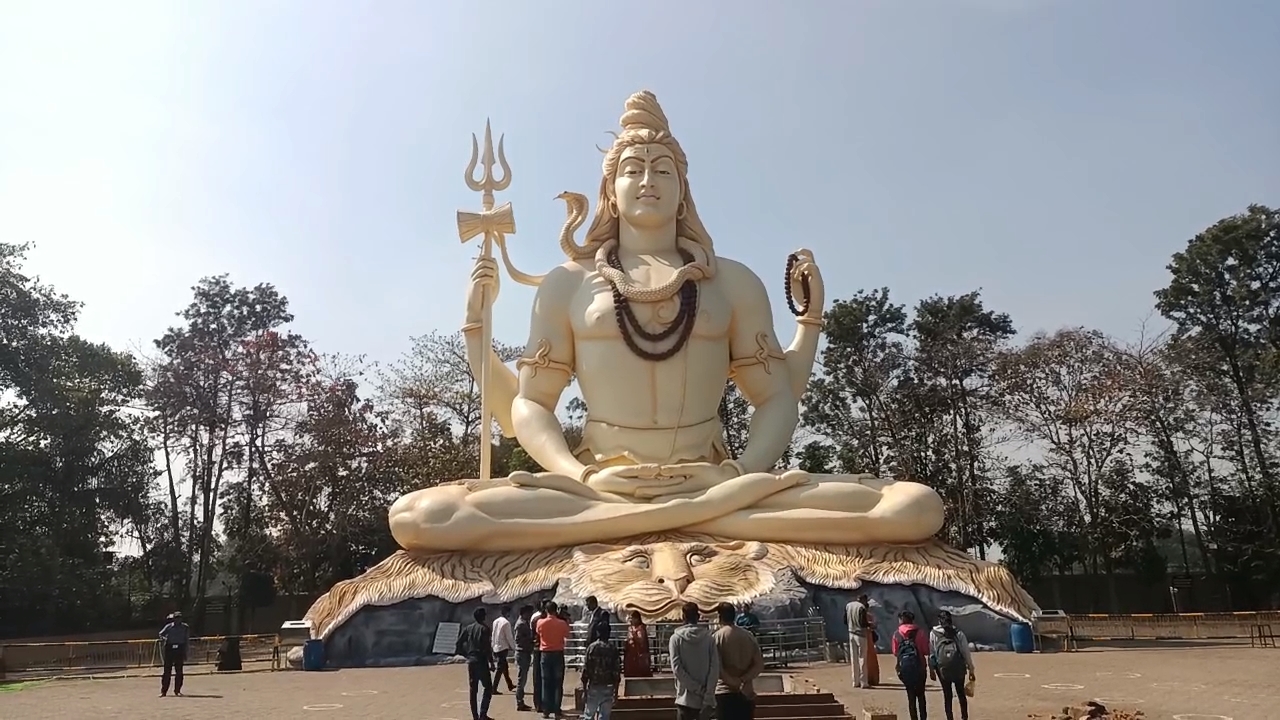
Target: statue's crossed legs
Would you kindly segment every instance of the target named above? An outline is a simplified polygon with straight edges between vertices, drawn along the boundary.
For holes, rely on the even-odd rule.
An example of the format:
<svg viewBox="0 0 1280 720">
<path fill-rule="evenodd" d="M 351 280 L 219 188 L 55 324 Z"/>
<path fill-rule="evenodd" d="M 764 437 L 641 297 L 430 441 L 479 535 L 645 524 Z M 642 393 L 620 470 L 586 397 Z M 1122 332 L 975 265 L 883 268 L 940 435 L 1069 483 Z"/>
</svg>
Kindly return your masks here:
<svg viewBox="0 0 1280 720">
<path fill-rule="evenodd" d="M 415 551 L 514 551 L 566 546 L 678 530 L 732 539 L 815 544 L 910 543 L 927 540 L 941 528 L 944 511 L 940 497 L 928 487 L 914 483 L 887 481 L 872 476 L 814 475 L 795 470 L 779 473 L 749 473 L 729 479 L 700 492 L 645 501 L 597 491 L 571 477 L 549 473 L 515 473 L 508 479 L 443 485 L 406 494 L 393 504 L 388 515 L 393 536 L 403 548 Z"/>
</svg>

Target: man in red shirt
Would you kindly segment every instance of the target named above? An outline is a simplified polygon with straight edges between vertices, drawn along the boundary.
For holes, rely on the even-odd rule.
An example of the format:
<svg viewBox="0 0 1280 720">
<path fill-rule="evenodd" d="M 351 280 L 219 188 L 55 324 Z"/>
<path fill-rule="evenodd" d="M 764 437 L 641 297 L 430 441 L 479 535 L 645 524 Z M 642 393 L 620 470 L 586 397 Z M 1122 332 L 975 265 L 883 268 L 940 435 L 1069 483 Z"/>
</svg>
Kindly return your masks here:
<svg viewBox="0 0 1280 720">
<path fill-rule="evenodd" d="M 548 718 L 554 715 L 558 720 L 563 717 L 562 709 L 563 689 L 565 670 L 565 645 L 571 631 L 569 624 L 558 616 L 558 608 L 554 602 L 548 602 L 545 616 L 538 621 L 536 629 L 539 642 L 540 657 L 541 709 L 543 718 Z"/>
<path fill-rule="evenodd" d="M 915 625 L 915 615 L 909 611 L 904 611 L 899 614 L 900 625 L 892 638 L 892 651 L 896 661 L 897 674 L 907 693 L 909 713 L 911 720 L 926 720 L 927 714 L 925 695 L 925 688 L 927 676 L 927 659 L 929 655 L 929 644 L 927 632 Z"/>
</svg>

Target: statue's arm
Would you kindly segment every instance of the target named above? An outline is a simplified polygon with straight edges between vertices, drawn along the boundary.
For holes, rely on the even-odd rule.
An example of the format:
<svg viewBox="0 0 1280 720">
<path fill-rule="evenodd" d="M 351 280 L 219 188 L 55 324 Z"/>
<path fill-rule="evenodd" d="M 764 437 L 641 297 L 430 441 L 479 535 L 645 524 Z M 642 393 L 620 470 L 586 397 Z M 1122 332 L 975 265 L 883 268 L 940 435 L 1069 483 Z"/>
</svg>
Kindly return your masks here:
<svg viewBox="0 0 1280 720">
<path fill-rule="evenodd" d="M 788 365 L 793 395 L 799 400 L 804 394 L 811 378 L 821 334 L 821 319 L 814 321 L 807 317 L 800 317 L 793 340 L 784 353 Z"/>
<path fill-rule="evenodd" d="M 478 258 L 471 277 L 465 315 L 466 322 L 462 329 L 467 361 L 474 378 L 481 379 L 483 359 L 488 352 L 490 364 L 490 387 L 486 389 L 491 413 L 498 423 L 505 437 L 515 437 L 511 419 L 511 406 L 517 391 L 517 377 L 491 346 L 485 349 L 483 341 L 483 320 L 486 292 L 490 301 L 495 298 L 498 288 L 499 272 L 496 262 L 490 257 L 483 256 Z"/>
<path fill-rule="evenodd" d="M 547 471 L 571 477 L 580 477 L 586 467 L 575 458 L 566 441 L 561 424 L 555 414 L 561 395 L 571 381 L 574 364 L 574 347 L 569 308 L 571 298 L 581 282 L 580 272 L 561 265 L 545 277 L 537 292 L 533 306 L 528 343 L 522 357 L 517 361 L 518 389 L 511 407 L 511 419 L 516 438 L 527 453 Z"/>
<path fill-rule="evenodd" d="M 791 378 L 792 390 L 797 400 L 803 397 L 812 374 L 822 330 L 822 321 L 825 297 L 825 289 L 821 274 L 811 252 L 803 249 L 796 252 L 798 261 L 793 269 L 793 277 L 787 279 L 795 289 L 801 276 L 807 276 L 810 293 L 805 314 L 796 318 L 797 323 L 795 336 L 785 352 Z"/>
<path fill-rule="evenodd" d="M 733 306 L 730 345 L 732 379 L 754 409 L 751 419 L 747 445 L 738 462 L 747 472 L 762 472 L 772 469 L 785 452 L 798 422 L 798 404 L 792 388 L 790 370 L 775 333 L 768 296 L 763 284 L 755 273 L 744 265 L 721 258 L 719 262 L 720 280 Z"/>
<path fill-rule="evenodd" d="M 518 380 L 516 375 L 491 346 L 489 350 L 491 393 L 490 409 L 502 432 L 505 437 L 512 438 L 516 436 L 512 420 L 512 405 L 518 391 Z M 479 322 L 469 322 L 464 328 L 464 335 L 469 365 L 474 377 L 480 378 L 482 371 L 481 360 L 483 353 L 481 328 Z"/>
</svg>

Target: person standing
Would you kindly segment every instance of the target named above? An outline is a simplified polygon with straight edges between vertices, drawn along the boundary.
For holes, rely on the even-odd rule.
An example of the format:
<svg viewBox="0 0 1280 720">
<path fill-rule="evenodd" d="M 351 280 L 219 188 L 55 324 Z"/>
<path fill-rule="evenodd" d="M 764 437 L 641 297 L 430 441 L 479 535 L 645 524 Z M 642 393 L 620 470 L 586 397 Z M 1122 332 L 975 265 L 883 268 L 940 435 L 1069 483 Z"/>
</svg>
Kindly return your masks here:
<svg viewBox="0 0 1280 720">
<path fill-rule="evenodd" d="M 749 631 L 754 634 L 759 631 L 760 625 L 760 621 L 757 615 L 753 612 L 750 604 L 743 604 L 735 620 L 737 626 Z"/>
<path fill-rule="evenodd" d="M 736 625 L 735 610 L 731 604 L 721 603 L 717 609 L 720 626 L 712 636 L 719 660 L 719 677 L 715 691 L 715 696 L 717 720 L 753 720 L 755 706 L 755 694 L 752 681 L 764 670 L 764 662 L 761 650 L 754 634 L 749 629 Z"/>
<path fill-rule="evenodd" d="M 620 660 L 616 649 L 610 640 L 611 630 L 610 625 L 606 623 L 598 636 L 587 647 L 581 672 L 584 701 L 582 720 L 608 720 L 613 706 L 617 698 L 622 676 Z"/>
<path fill-rule="evenodd" d="M 852 672 L 853 688 L 871 688 L 867 670 L 867 645 L 869 625 L 869 598 L 864 592 L 847 605 L 845 613 L 849 639 L 849 653 Z"/>
<path fill-rule="evenodd" d="M 486 610 L 482 607 L 474 609 L 473 616 L 474 622 L 463 629 L 459 634 L 456 647 L 456 654 L 465 658 L 468 669 L 468 681 L 469 701 L 472 720 L 489 720 L 488 711 L 493 694 L 492 678 L 491 674 L 494 670 L 492 631 L 486 620 Z M 481 699 L 477 703 L 477 693 L 481 689 L 483 693 Z"/>
<path fill-rule="evenodd" d="M 517 674 L 516 697 L 517 711 L 527 711 L 531 709 L 524 701 L 529 674 L 535 650 L 534 634 L 532 628 L 532 617 L 535 609 L 530 605 L 523 605 L 519 611 L 519 617 L 515 625 L 513 634 L 516 651 Z"/>
<path fill-rule="evenodd" d="M 190 637 L 189 627 L 183 620 L 180 612 L 175 612 L 166 617 L 167 623 L 159 633 L 162 649 L 163 667 L 160 697 L 168 695 L 172 675 L 175 696 L 181 696 L 184 680 L 184 665 Z"/>
<path fill-rule="evenodd" d="M 892 651 L 896 661 L 897 674 L 905 689 L 908 700 L 908 709 L 911 720 L 927 720 L 927 710 L 925 693 L 926 679 L 926 660 L 929 656 L 929 641 L 924 631 L 915 624 L 914 614 L 909 611 L 904 611 L 899 614 L 900 625 L 892 638 Z"/>
<path fill-rule="evenodd" d="M 599 606 L 597 598 L 593 596 L 589 596 L 584 600 L 588 614 L 586 618 L 588 625 L 588 631 L 586 645 L 590 645 L 601 637 L 609 637 L 611 633 L 609 613 Z"/>
<path fill-rule="evenodd" d="M 718 655 L 713 637 L 708 628 L 700 624 L 700 612 L 696 603 L 689 602 L 684 605 L 682 611 L 684 624 L 673 632 L 668 648 L 671 669 L 674 674 L 678 720 L 696 720 L 710 717 L 715 711 L 715 691 L 720 673 Z"/>
<path fill-rule="evenodd" d="M 969 720 L 968 705 L 964 684 L 966 677 L 970 681 L 975 680 L 975 670 L 967 638 L 964 633 L 955 626 L 950 611 L 939 611 L 939 624 L 930 632 L 930 643 L 931 653 L 929 657 L 930 677 L 939 680 L 942 688 L 946 720 L 954 720 L 952 695 L 958 698 L 961 720 Z"/>
<path fill-rule="evenodd" d="M 543 706 L 541 701 L 542 693 L 540 640 L 538 634 L 538 626 L 541 620 L 547 616 L 547 607 L 550 602 L 549 598 L 543 598 L 540 602 L 537 612 L 531 617 L 531 625 L 534 647 L 531 666 L 532 670 L 533 698 L 533 708 L 541 714 Z"/>
<path fill-rule="evenodd" d="M 627 677 L 652 677 L 651 653 L 647 628 L 639 611 L 633 609 L 629 614 L 628 634 L 625 642 L 624 655 L 624 672 Z"/>
<path fill-rule="evenodd" d="M 555 602 L 548 602 L 545 616 L 538 621 L 537 628 L 540 649 L 541 713 L 543 718 L 555 716 L 558 720 L 563 717 L 562 707 L 565 666 L 565 645 L 571 631 L 570 624 L 559 616 Z"/>
<path fill-rule="evenodd" d="M 507 617 L 511 611 L 510 606 L 504 606 L 501 610 L 499 616 L 494 620 L 492 628 L 492 637 L 496 668 L 492 680 L 495 695 L 501 694 L 497 689 L 499 678 L 504 678 L 508 692 L 516 689 L 509 672 L 509 658 L 515 647 L 515 640 L 511 623 Z"/>
</svg>

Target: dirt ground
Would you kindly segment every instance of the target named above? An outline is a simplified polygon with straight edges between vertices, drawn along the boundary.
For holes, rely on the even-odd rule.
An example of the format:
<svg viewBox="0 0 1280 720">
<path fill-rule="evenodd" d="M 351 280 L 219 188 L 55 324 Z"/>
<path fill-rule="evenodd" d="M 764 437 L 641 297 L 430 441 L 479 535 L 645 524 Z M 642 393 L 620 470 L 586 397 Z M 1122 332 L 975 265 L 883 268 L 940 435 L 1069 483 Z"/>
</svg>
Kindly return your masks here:
<svg viewBox="0 0 1280 720">
<path fill-rule="evenodd" d="M 158 677 L 60 680 L 0 692 L 0 720 L 164 719 L 179 720 L 222 720 L 226 718 L 381 719 L 469 720 L 463 666 L 442 667 L 341 670 L 316 673 L 291 671 L 188 676 L 184 698 L 158 698 Z M 1023 720 L 1031 712 L 1046 712 L 1094 698 L 1121 709 L 1141 709 L 1150 720 L 1266 720 L 1280 717 L 1280 686 L 1274 681 L 1280 664 L 1280 650 L 1217 646 L 1090 650 L 1066 654 L 1020 655 L 1009 653 L 982 653 L 975 655 L 978 681 L 971 708 L 971 720 Z M 849 669 L 842 665 L 819 665 L 793 670 L 836 694 L 857 720 L 864 703 L 893 709 L 906 720 L 905 696 L 897 684 L 866 691 L 851 689 Z M 515 713 L 513 696 L 506 694 L 496 697 L 490 714 L 497 720 L 538 720 L 532 713 Z M 943 719 L 939 687 L 931 683 L 928 695 L 930 718 Z M 890 670 L 892 658 L 881 656 L 881 668 Z"/>
</svg>

